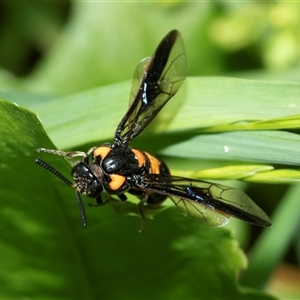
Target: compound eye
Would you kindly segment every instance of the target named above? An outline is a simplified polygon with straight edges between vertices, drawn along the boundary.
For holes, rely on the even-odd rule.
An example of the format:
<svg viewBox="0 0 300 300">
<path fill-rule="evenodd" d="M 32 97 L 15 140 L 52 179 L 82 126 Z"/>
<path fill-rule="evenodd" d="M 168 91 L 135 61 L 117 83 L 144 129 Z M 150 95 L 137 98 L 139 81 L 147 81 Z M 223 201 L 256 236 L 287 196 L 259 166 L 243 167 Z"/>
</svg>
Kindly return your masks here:
<svg viewBox="0 0 300 300">
<path fill-rule="evenodd" d="M 90 166 L 89 166 L 83 162 L 80 162 L 72 168 L 72 174 L 75 184 L 77 190 L 81 193 L 93 198 L 97 197 L 102 191 L 103 189 L 102 182 L 102 178 L 101 176 L 98 178 L 95 173 L 91 170 Z"/>
<path fill-rule="evenodd" d="M 71 174 L 73 177 L 76 176 L 84 176 L 84 177 L 88 175 L 88 173 L 91 173 L 90 169 L 88 167 L 84 162 L 81 162 L 79 163 L 72 168 Z"/>
<path fill-rule="evenodd" d="M 92 183 L 91 181 L 87 188 L 86 193 L 86 195 L 92 198 L 96 198 L 103 190 L 103 188 L 102 184 L 100 184 L 95 178 L 95 181 L 94 179 Z"/>
</svg>

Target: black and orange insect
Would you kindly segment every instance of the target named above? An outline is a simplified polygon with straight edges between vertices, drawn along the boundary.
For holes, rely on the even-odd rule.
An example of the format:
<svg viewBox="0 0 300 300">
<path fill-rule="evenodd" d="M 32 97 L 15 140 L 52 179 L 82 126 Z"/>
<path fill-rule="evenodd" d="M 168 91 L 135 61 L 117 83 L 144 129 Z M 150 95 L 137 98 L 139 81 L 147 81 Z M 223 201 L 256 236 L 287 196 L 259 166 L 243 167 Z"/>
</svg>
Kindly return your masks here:
<svg viewBox="0 0 300 300">
<path fill-rule="evenodd" d="M 186 77 L 186 57 L 182 37 L 178 31 L 174 30 L 167 34 L 158 46 L 153 56 L 143 60 L 138 64 L 132 88 L 130 107 L 116 129 L 113 143 L 106 143 L 98 147 L 94 147 L 85 152 L 80 151 L 68 152 L 39 148 L 38 152 L 46 152 L 62 156 L 69 160 L 77 156 L 82 158 L 73 164 L 71 173 L 73 177 L 74 183 L 70 181 L 54 168 L 38 158 L 35 162 L 55 175 L 68 185 L 74 188 L 80 211 L 81 219 L 83 226 L 87 225 L 85 211 L 80 194 L 96 199 L 97 205 L 103 205 L 111 199 L 102 200 L 102 192 L 106 191 L 109 195 L 116 195 L 122 201 L 127 201 L 126 192 L 139 197 L 138 211 L 142 219 L 141 231 L 143 230 L 145 217 L 143 211 L 144 205 L 158 205 L 168 197 L 172 199 L 177 208 L 185 215 L 207 226 L 222 226 L 228 222 L 229 217 L 234 217 L 258 226 L 270 226 L 271 222 L 267 215 L 241 190 L 220 184 L 180 177 L 171 175 L 169 169 L 163 161 L 147 152 L 129 147 L 129 143 L 142 132 L 164 106 L 178 91 Z"/>
</svg>

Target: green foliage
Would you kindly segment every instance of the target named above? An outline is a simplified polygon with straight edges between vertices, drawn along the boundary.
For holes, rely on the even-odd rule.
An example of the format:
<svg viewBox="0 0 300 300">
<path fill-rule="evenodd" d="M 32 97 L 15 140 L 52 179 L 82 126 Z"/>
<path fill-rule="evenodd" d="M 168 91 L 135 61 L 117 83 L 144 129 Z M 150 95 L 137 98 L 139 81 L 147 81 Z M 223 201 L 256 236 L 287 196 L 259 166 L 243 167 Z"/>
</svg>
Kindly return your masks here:
<svg viewBox="0 0 300 300">
<path fill-rule="evenodd" d="M 138 235 L 139 219 L 118 215 L 108 206 L 99 209 L 87 207 L 89 227 L 81 228 L 73 191 L 34 164 L 35 150 L 40 145 L 53 148 L 35 115 L 9 102 L 1 101 L 0 111 L 1 119 L 0 133 L 5 143 L 5 150 L 1 152 L 1 183 L 2 214 L 1 256 L 9 258 L 4 261 L 0 272 L 1 284 L 1 298 L 35 297 L 40 298 L 56 297 L 63 298 L 99 298 L 168 299 L 197 298 L 200 293 L 205 298 L 223 298 L 224 294 L 229 298 L 256 299 L 255 292 L 237 287 L 236 278 L 238 271 L 246 266 L 244 256 L 228 230 L 222 229 L 217 230 L 205 228 L 181 216 L 174 208 L 156 216 L 154 222 L 148 221 L 146 232 Z M 68 172 L 67 164 L 61 159 L 50 155 L 46 160 L 63 172 Z M 272 299 L 261 294 L 258 299 Z"/>
<path fill-rule="evenodd" d="M 19 79 L 8 72 L 8 65 L 2 64 L 0 94 L 0 118 L 1 151 L 0 155 L 1 241 L 0 299 L 33 298 L 92 299 L 273 299 L 261 291 L 290 246 L 299 242 L 298 186 L 286 187 L 277 183 L 299 183 L 299 144 L 300 84 L 285 79 L 297 80 L 297 61 L 299 52 L 294 41 L 299 23 L 294 12 L 298 11 L 299 4 L 292 10 L 286 4 L 188 3 L 112 3 L 71 2 L 68 18 L 64 24 L 61 13 L 67 6 L 57 12 L 55 6 L 48 4 L 36 6 L 24 3 L 4 5 L 12 17 L 1 37 L 8 49 L 27 49 L 22 53 L 11 51 L 10 56 L 20 61 L 27 51 L 28 41 L 39 46 L 42 56 L 29 75 Z M 273 227 L 263 231 L 256 243 L 252 244 L 250 228 L 241 222 L 231 222 L 231 227 L 215 229 L 206 228 L 184 217 L 168 202 L 155 212 L 147 212 L 154 220 L 148 220 L 144 234 L 137 234 L 141 220 L 131 216 L 134 198 L 123 205 L 109 205 L 99 208 L 87 207 L 88 228 L 81 228 L 74 191 L 33 163 L 36 156 L 44 159 L 69 178 L 70 165 L 61 157 L 35 152 L 38 147 L 82 150 L 112 140 L 115 128 L 127 108 L 130 89 L 129 79 L 139 59 L 152 54 L 155 47 L 162 37 L 172 28 L 180 29 L 185 42 L 190 75 L 218 75 L 214 77 L 189 77 L 182 88 L 145 132 L 133 142 L 134 146 L 163 156 L 173 173 L 207 180 L 242 179 L 248 184 L 240 183 L 257 203 L 272 213 Z M 250 252 L 249 267 L 238 284 L 238 274 L 247 267 L 247 260 L 236 240 L 236 236 Z M 256 80 L 235 79 L 219 75 L 241 69 L 241 74 L 231 73 L 232 77 L 256 78 Z M 276 78 L 282 81 L 262 80 L 258 78 Z M 246 70 L 250 68 L 262 68 L 254 73 Z M 291 41 L 282 49 L 282 41 Z M 299 260 L 299 247 L 295 248 L 296 256 Z M 83 199 L 86 204 L 94 202 L 90 199 Z M 276 52 L 281 54 L 281 62 L 277 59 Z M 234 186 L 238 182 L 225 183 Z M 282 72 L 269 74 L 273 70 Z"/>
</svg>

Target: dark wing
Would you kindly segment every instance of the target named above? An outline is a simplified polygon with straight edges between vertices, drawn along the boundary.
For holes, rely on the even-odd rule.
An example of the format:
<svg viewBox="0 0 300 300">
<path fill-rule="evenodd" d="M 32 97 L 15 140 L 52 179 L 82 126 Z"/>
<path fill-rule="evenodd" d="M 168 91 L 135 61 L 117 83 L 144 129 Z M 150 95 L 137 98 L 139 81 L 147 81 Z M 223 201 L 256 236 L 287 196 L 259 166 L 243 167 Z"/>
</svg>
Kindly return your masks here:
<svg viewBox="0 0 300 300">
<path fill-rule="evenodd" d="M 135 137 L 141 133 L 167 102 L 178 90 L 182 84 L 186 76 L 186 57 L 183 42 L 180 33 L 174 29 L 161 41 L 154 54 L 151 58 L 146 58 L 139 63 L 136 70 L 131 95 L 131 104 L 127 112 L 118 126 L 115 135 L 115 143 L 126 145 Z"/>
<path fill-rule="evenodd" d="M 269 218 L 242 190 L 219 184 L 204 181 L 185 178 L 180 177 L 155 174 L 148 174 L 139 177 L 136 186 L 147 193 L 153 193 L 163 194 L 169 196 L 180 211 L 185 215 L 207 226 L 214 227 L 225 225 L 229 221 L 229 217 L 234 217 L 258 226 L 270 226 L 271 222 Z"/>
</svg>

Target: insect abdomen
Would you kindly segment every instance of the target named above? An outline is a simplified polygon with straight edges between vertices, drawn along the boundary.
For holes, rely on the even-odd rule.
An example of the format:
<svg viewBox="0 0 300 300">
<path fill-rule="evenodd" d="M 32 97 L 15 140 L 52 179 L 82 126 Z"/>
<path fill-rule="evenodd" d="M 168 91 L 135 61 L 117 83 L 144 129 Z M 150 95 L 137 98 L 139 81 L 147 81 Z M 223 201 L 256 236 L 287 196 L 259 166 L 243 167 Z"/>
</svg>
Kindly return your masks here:
<svg viewBox="0 0 300 300">
<path fill-rule="evenodd" d="M 160 159 L 144 151 L 141 151 L 136 149 L 132 149 L 132 150 L 135 154 L 135 155 L 138 160 L 141 173 L 146 174 L 151 174 L 170 175 L 170 172 L 166 164 Z M 164 201 L 167 197 L 167 196 L 160 194 L 153 193 L 149 193 L 148 196 L 147 203 L 151 205 L 152 204 L 153 205 L 158 204 Z"/>
</svg>

